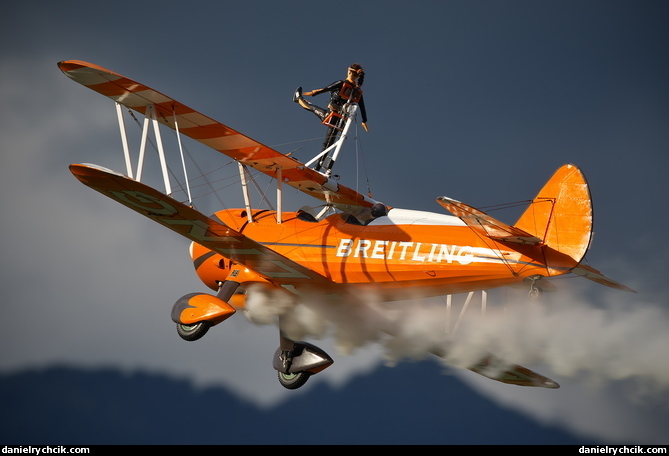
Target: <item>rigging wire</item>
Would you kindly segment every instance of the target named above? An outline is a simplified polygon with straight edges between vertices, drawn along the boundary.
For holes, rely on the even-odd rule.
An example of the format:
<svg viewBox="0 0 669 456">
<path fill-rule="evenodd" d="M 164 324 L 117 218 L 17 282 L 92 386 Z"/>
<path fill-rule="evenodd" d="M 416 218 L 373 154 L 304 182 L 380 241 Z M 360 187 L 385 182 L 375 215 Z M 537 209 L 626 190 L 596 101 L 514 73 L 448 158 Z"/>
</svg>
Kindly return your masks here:
<svg viewBox="0 0 669 456">
<path fill-rule="evenodd" d="M 216 190 L 207 177 L 208 173 L 204 173 L 203 171 L 191 153 L 187 146 L 184 145 L 183 148 L 190 160 L 196 168 L 200 175 L 192 180 L 203 178 L 205 181 L 205 185 L 209 187 L 211 191 L 203 196 L 213 194 L 223 208 L 227 209 L 227 207 Z M 187 195 L 188 194 L 183 184 L 169 166 L 168 164 L 167 167 L 168 171 L 182 192 Z M 133 119 L 140 130 L 144 130 L 140 122 L 130 108 L 126 108 L 128 112 Z M 149 136 L 147 139 L 152 148 L 157 152 L 157 148 Z M 212 172 L 219 170 L 229 165 L 229 163 L 218 168 Z M 170 129 L 173 135 L 177 134 L 175 130 Z M 193 201 L 191 203 L 192 207 L 196 207 Z M 167 124 L 167 121 L 162 114 L 163 119 Z"/>
<path fill-rule="evenodd" d="M 359 136 L 358 131 L 358 125 L 356 121 L 356 134 L 355 138 L 356 150 L 356 186 L 360 178 L 358 176 L 359 166 L 357 162 L 358 158 L 359 157 L 363 167 L 363 171 L 365 178 L 367 189 L 367 193 L 370 198 L 372 198 L 372 194 L 371 189 L 368 172 L 367 171 L 366 164 L 362 147 L 362 143 Z"/>
<path fill-rule="evenodd" d="M 480 207 L 480 210 L 485 213 L 494 211 L 529 206 L 535 202 L 532 200 L 523 200 L 519 201 L 511 202 L 487 206 Z M 521 267 L 519 271 L 515 272 L 511 266 L 511 262 L 506 259 L 501 252 L 501 249 L 492 247 L 487 241 L 485 237 L 480 235 L 476 230 L 473 230 L 477 236 L 501 261 L 510 271 L 515 276 L 528 266 L 526 265 Z M 479 224 L 484 231 L 486 229 L 480 221 Z"/>
<path fill-rule="evenodd" d="M 234 159 L 214 169 L 205 172 L 193 155 L 186 144 L 181 143 L 178 132 L 171 128 L 173 135 L 177 135 L 177 139 L 181 144 L 180 149 L 189 159 L 198 172 L 197 176 L 185 177 L 189 180 L 185 185 L 168 164 L 167 169 L 176 186 L 188 199 L 191 207 L 195 207 L 195 201 L 209 195 L 213 195 L 223 209 L 229 209 L 221 197 L 220 192 L 239 183 L 239 176 L 234 175 L 215 178 L 226 168 L 235 163 Z M 371 188 L 357 123 L 356 124 L 355 142 L 356 146 L 356 185 L 360 179 L 359 173 L 361 164 L 369 197 L 371 197 Z M 271 182 L 267 184 L 267 188 L 263 191 L 255 178 L 264 174 L 256 170 L 247 169 L 249 178 L 264 202 L 271 210 L 275 210 L 266 195 Z M 322 137 L 314 137 L 273 145 L 273 148 L 289 145 L 312 142 L 322 140 Z M 126 107 L 129 114 L 135 122 L 141 132 L 143 129 L 142 125 L 131 109 Z M 201 194 L 190 196 L 190 190 L 200 190 L 207 187 L 209 191 Z M 157 154 L 157 147 L 151 137 L 147 137 L 148 142 Z M 302 148 L 301 145 L 286 155 L 290 155 Z M 162 119 L 166 125 L 170 124 L 161 112 Z M 221 186 L 214 184 L 223 184 Z"/>
<path fill-rule="evenodd" d="M 488 249 L 492 251 L 497 257 L 509 270 L 514 276 L 518 274 L 513 270 L 510 262 L 506 259 L 502 253 L 500 248 L 492 246 L 488 243 L 489 238 L 483 236 L 476 230 L 472 229 L 471 231 L 485 244 Z M 480 227 L 485 231 L 485 228 L 481 222 L 478 222 Z"/>
<path fill-rule="evenodd" d="M 204 179 L 206 183 L 210 188 L 212 192 L 223 208 L 227 208 L 227 207 L 205 175 L 205 174 L 193 156 L 188 148 L 184 146 L 186 153 L 193 164 L 196 168 L 198 172 Z M 173 134 L 177 134 L 176 130 L 172 130 Z M 163 118 L 167 124 L 167 119 Z"/>
<path fill-rule="evenodd" d="M 484 210 L 491 211 L 507 209 L 528 205 L 533 203 L 533 200 L 524 200 L 522 201 L 504 203 L 488 206 L 483 206 L 479 209 Z"/>
<path fill-rule="evenodd" d="M 176 175 L 168 165 L 166 165 L 167 170 L 179 187 L 181 191 L 187 194 L 186 190 L 184 188 L 183 184 L 180 183 Z M 127 109 L 130 115 L 135 121 L 141 131 L 143 128 L 141 124 L 129 107 Z M 159 154 L 157 146 L 154 143 L 150 136 L 147 136 L 147 140 L 155 152 Z"/>
<path fill-rule="evenodd" d="M 255 176 L 258 176 L 261 174 L 263 174 L 258 171 L 254 170 L 255 174 L 251 172 L 246 173 L 260 195 L 262 200 L 269 206 L 270 210 L 274 211 L 275 209 L 269 201 L 266 196 L 268 190 L 267 189 L 271 183 L 271 178 L 266 189 L 262 191 L 255 178 Z M 245 168 L 247 171 L 248 169 L 246 166 Z"/>
</svg>

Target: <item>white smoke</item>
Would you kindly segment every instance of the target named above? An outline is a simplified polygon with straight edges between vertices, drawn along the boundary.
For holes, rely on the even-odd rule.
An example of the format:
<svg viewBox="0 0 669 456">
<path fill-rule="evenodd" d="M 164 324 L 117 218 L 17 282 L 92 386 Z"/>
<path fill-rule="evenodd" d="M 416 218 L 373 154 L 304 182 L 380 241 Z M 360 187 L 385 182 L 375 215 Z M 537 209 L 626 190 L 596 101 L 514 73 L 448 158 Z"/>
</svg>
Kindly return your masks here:
<svg viewBox="0 0 669 456">
<path fill-rule="evenodd" d="M 351 303 L 315 294 L 298 298 L 280 290 L 252 286 L 248 291 L 245 313 L 250 322 L 261 324 L 270 324 L 279 322 L 277 317 L 281 317 L 281 330 L 293 340 L 304 340 L 310 338 L 320 339 L 327 336 L 333 336 L 338 353 L 348 355 L 356 348 L 378 341 L 384 321 L 374 309 L 376 302 L 372 299 Z"/>
<path fill-rule="evenodd" d="M 277 315 L 282 317 L 282 329 L 294 340 L 332 336 L 340 353 L 349 354 L 356 348 L 372 343 L 381 344 L 385 350 L 385 357 L 390 365 L 404 359 L 421 359 L 437 351 L 447 352 L 447 364 L 463 368 L 476 364 L 488 351 L 509 362 L 532 366 L 539 364 L 551 371 L 556 380 L 567 377 L 584 376 L 596 383 L 633 379 L 645 387 L 669 389 L 669 330 L 669 314 L 659 306 L 639 300 L 637 295 L 618 292 L 604 292 L 605 303 L 594 303 L 580 292 L 562 289 L 557 293 L 545 295 L 541 302 L 529 302 L 523 294 L 514 295 L 505 302 L 495 302 L 489 297 L 485 314 L 481 311 L 480 302 L 471 305 L 461 319 L 463 295 L 455 296 L 449 314 L 445 300 L 438 299 L 381 303 L 369 296 L 358 302 L 331 301 L 319 296 L 297 300 L 281 291 L 251 290 L 247 302 L 246 316 L 253 322 L 260 324 L 275 323 Z"/>
</svg>

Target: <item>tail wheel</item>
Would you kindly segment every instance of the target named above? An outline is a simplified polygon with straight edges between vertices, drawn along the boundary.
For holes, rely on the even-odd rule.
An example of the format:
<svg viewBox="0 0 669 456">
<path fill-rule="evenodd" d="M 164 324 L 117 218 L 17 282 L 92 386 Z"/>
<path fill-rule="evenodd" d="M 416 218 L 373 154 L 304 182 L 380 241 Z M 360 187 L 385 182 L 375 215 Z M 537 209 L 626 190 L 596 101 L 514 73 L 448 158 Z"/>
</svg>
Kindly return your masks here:
<svg viewBox="0 0 669 456">
<path fill-rule="evenodd" d="M 543 290 L 540 288 L 533 285 L 532 286 L 529 292 L 529 297 L 530 301 L 536 301 L 540 300 L 543 294 Z"/>
<path fill-rule="evenodd" d="M 293 373 L 286 374 L 278 371 L 278 377 L 280 384 L 284 387 L 288 389 L 297 389 L 304 385 L 310 377 L 311 373 L 305 371 L 301 372 Z"/>
<path fill-rule="evenodd" d="M 202 321 L 194 324 L 189 325 L 183 324 L 178 323 L 176 326 L 179 336 L 183 339 L 187 341 L 194 341 L 199 339 L 203 337 L 207 332 L 211 326 L 211 323 L 207 321 Z"/>
</svg>

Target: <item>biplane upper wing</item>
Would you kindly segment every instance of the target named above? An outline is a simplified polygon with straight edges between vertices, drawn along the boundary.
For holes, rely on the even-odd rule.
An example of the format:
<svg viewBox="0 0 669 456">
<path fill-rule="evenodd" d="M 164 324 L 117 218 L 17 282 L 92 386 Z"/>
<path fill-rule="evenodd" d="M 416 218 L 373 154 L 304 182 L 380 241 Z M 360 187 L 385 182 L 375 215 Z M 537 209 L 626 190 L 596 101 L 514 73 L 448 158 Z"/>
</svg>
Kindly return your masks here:
<svg viewBox="0 0 669 456">
<path fill-rule="evenodd" d="M 86 185 L 187 238 L 204 246 L 224 256 L 248 267 L 272 280 L 283 281 L 290 283 L 306 283 L 315 285 L 332 284 L 330 280 L 234 230 L 221 222 L 206 216 L 194 209 L 146 185 L 115 172 L 95 165 L 85 164 L 74 164 L 69 167 L 76 178 Z"/>
<path fill-rule="evenodd" d="M 296 160 L 256 141 L 146 86 L 114 72 L 90 63 L 74 60 L 59 62 L 58 66 L 69 78 L 123 105 L 145 115 L 149 106 L 155 106 L 157 121 L 175 130 L 175 118 L 177 123 L 179 132 L 240 162 L 275 178 L 280 167 L 282 182 L 312 196 L 345 210 L 355 207 L 370 207 L 376 202 L 349 188 L 334 182 L 324 175 L 313 170 Z"/>
<path fill-rule="evenodd" d="M 483 235 L 491 238 L 497 240 L 521 244 L 541 244 L 542 240 L 524 231 L 506 224 L 488 215 L 484 212 L 458 201 L 445 197 L 440 197 L 436 199 L 440 205 L 453 214 L 461 219 L 471 228 L 475 231 Z"/>
</svg>

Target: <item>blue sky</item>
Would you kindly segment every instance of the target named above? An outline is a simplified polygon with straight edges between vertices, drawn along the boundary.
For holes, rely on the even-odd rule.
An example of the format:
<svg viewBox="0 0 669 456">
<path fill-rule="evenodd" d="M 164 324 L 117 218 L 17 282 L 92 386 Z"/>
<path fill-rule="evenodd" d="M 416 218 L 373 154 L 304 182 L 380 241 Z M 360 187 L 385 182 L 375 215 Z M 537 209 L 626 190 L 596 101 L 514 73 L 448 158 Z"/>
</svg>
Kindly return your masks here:
<svg viewBox="0 0 669 456">
<path fill-rule="evenodd" d="M 521 1 L 365 2 L 337 7 L 319 2 L 115 2 L 112 7 L 65 1 L 36 7 L 19 2 L 5 7 L 0 68 L 0 130 L 3 140 L 1 176 L 5 274 L 1 275 L 6 321 L 31 323 L 5 329 L 0 367 L 4 372 L 44 364 L 107 365 L 164 372 L 205 382 L 221 382 L 243 395 L 269 404 L 288 399 L 266 367 L 276 345 L 276 328 L 253 325 L 238 315 L 199 346 L 180 342 L 168 317 L 172 302 L 186 293 L 202 290 L 187 256 L 187 242 L 80 185 L 66 169 L 70 163 L 89 162 L 124 170 L 113 104 L 69 80 L 55 67 L 59 60 L 78 59 L 95 63 L 140 81 L 261 142 L 306 160 L 321 142 L 322 125 L 290 101 L 295 86 L 311 90 L 343 77 L 348 64 L 359 61 L 366 69 L 365 96 L 371 132 L 359 134 L 368 179 L 375 198 L 394 206 L 440 212 L 435 197 L 445 195 L 479 207 L 531 198 L 559 165 L 571 162 L 581 167 L 590 183 L 595 209 L 595 239 L 587 260 L 593 266 L 640 292 L 636 296 L 618 294 L 593 284 L 566 286 L 583 304 L 573 326 L 565 325 L 565 340 L 593 327 L 595 343 L 575 347 L 589 361 L 598 389 L 564 364 L 548 361 L 548 374 L 564 387 L 548 396 L 541 392 L 502 388 L 484 379 L 469 380 L 481 393 L 536 417 L 592 435 L 652 437 L 644 433 L 657 424 L 635 401 L 619 398 L 621 370 L 595 368 L 607 344 L 619 350 L 618 364 L 638 368 L 643 387 L 658 387 L 654 401 L 667 407 L 668 373 L 655 365 L 665 363 L 669 342 L 663 332 L 667 322 L 666 212 L 669 139 L 669 5 L 662 1 Z M 382 364 L 382 348 L 372 345 L 337 359 L 337 365 L 314 379 L 344 386 L 351 376 Z M 346 185 L 366 191 L 365 174 L 357 172 L 354 152 L 343 158 L 337 169 Z M 225 365 L 248 371 L 253 381 L 227 377 Z M 227 163 L 212 152 L 196 150 L 212 168 Z M 239 204 L 239 191 L 233 187 L 225 197 L 226 205 Z"/>
</svg>

